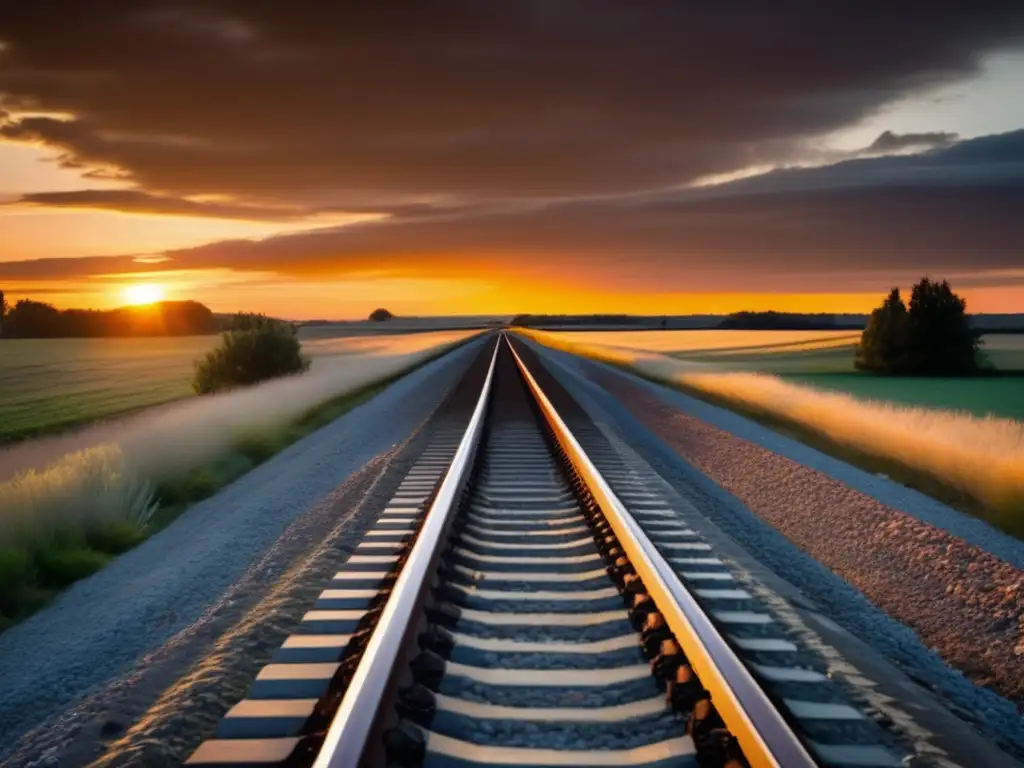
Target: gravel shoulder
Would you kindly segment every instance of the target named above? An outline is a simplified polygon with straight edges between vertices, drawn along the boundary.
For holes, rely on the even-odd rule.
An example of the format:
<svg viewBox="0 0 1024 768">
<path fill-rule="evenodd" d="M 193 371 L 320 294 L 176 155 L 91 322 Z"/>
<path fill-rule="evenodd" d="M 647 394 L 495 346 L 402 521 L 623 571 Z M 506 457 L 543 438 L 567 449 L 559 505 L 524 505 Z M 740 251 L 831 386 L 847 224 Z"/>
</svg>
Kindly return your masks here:
<svg viewBox="0 0 1024 768">
<path fill-rule="evenodd" d="M 990 686 L 1007 696 L 1024 702 L 1024 571 L 947 532 L 892 508 L 818 471 L 731 434 L 674 408 L 617 374 L 601 372 L 595 380 L 688 461 L 793 542 L 855 586 L 889 614 L 913 628 L 928 645 L 979 684 Z"/>
<path fill-rule="evenodd" d="M 430 415 L 478 352 L 481 341 L 474 341 L 416 370 L 323 429 L 299 441 L 209 499 L 192 507 L 171 525 L 91 577 L 72 586 L 51 605 L 0 636 L 0 745 L 10 746 L 28 730 L 57 715 L 99 687 L 125 675 L 179 633 L 198 622 L 274 546 L 294 521 L 316 508 L 354 472 L 403 441 Z"/>
<path fill-rule="evenodd" d="M 1024 575 L 1019 568 L 970 542 L 905 511 L 887 505 L 836 477 L 838 466 L 826 473 L 766 447 L 785 438 L 744 419 L 742 437 L 693 413 L 653 385 L 605 366 L 563 353 L 542 350 L 559 379 L 612 429 L 644 456 L 657 471 L 758 562 L 793 585 L 815 605 L 824 622 L 833 623 L 894 664 L 943 701 L 943 705 L 1016 754 L 1024 754 L 1024 724 L 1015 705 L 1024 700 Z"/>
<path fill-rule="evenodd" d="M 644 391 L 690 416 L 717 427 L 735 436 L 821 473 L 883 504 L 951 534 L 1002 559 L 1020 569 L 1024 569 L 1024 541 L 999 530 L 980 518 L 959 511 L 940 501 L 891 480 L 884 476 L 867 472 L 791 438 L 776 432 L 738 414 L 637 376 L 628 376 L 630 381 Z"/>
</svg>

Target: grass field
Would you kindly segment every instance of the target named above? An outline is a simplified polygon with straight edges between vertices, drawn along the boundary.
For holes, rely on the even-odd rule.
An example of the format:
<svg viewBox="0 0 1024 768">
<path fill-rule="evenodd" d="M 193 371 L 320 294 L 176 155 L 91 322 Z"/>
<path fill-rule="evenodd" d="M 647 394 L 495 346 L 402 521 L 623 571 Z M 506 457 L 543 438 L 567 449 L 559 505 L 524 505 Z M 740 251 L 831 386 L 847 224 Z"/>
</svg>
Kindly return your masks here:
<svg viewBox="0 0 1024 768">
<path fill-rule="evenodd" d="M 134 410 L 191 395 L 192 361 L 202 356 L 217 343 L 217 336 L 171 338 L 105 339 L 32 339 L 0 341 L 0 442 L 61 429 L 88 421 Z"/>
<path fill-rule="evenodd" d="M 7 454 L 30 454 L 33 468 L 0 483 L 0 629 L 32 612 L 69 584 L 91 573 L 174 518 L 187 506 L 209 495 L 305 435 L 336 418 L 398 376 L 470 337 L 475 332 L 453 331 L 387 337 L 385 341 L 360 338 L 350 345 L 335 339 L 327 346 L 312 345 L 313 366 L 305 375 L 272 380 L 257 386 L 204 397 L 193 397 L 85 429 L 68 438 L 77 441 L 74 453 L 39 454 L 40 441 L 30 440 L 6 448 Z M 49 386 L 53 368 L 68 370 L 67 349 L 64 358 L 36 368 L 37 386 Z M 146 369 L 157 379 L 157 366 L 148 359 Z"/>
<path fill-rule="evenodd" d="M 95 420 L 112 417 L 194 395 L 191 384 L 193 363 L 218 343 L 217 335 L 192 337 L 101 339 L 32 339 L 0 341 L 0 443 L 57 432 Z M 327 334 L 331 328 L 336 334 L 350 331 L 346 326 L 316 327 L 316 334 L 300 331 L 304 352 L 315 360 L 325 356 L 380 353 L 398 354 L 428 347 L 445 338 L 465 337 L 466 331 L 442 331 L 376 336 L 364 330 L 343 336 Z"/>
<path fill-rule="evenodd" d="M 877 377 L 856 372 L 853 365 L 854 349 L 860 334 L 847 331 L 712 331 L 573 332 L 563 335 L 567 340 L 632 352 L 641 351 L 656 353 L 682 361 L 693 371 L 770 373 L 797 384 L 805 384 L 821 390 L 846 393 L 860 399 L 944 409 L 960 410 L 979 416 L 989 415 L 1024 420 L 1024 335 L 992 335 L 982 338 L 985 364 L 1007 375 L 965 379 L 897 378 Z"/>
<path fill-rule="evenodd" d="M 644 346 L 660 345 L 662 353 L 627 347 L 617 334 L 522 332 L 541 343 L 623 367 L 749 417 L 872 472 L 880 472 L 974 514 L 1018 536 L 1024 536 L 1024 419 L 1016 419 L 1024 399 L 1024 376 L 993 376 L 954 380 L 903 378 L 895 379 L 845 372 L 797 372 L 789 368 L 786 375 L 769 373 L 777 355 L 790 359 L 805 354 L 816 343 L 809 339 L 786 339 L 754 343 L 760 334 L 740 331 L 732 347 L 725 338 L 712 349 L 724 359 L 720 365 L 705 359 L 711 346 L 702 346 L 693 354 L 694 345 L 681 350 L 682 339 L 639 340 Z M 1011 365 L 1021 352 L 1021 337 L 995 336 L 990 348 Z M 746 357 L 752 349 L 769 360 L 759 369 L 735 368 L 724 350 Z M 819 340 L 817 349 L 831 350 L 839 341 L 835 334 Z"/>
</svg>

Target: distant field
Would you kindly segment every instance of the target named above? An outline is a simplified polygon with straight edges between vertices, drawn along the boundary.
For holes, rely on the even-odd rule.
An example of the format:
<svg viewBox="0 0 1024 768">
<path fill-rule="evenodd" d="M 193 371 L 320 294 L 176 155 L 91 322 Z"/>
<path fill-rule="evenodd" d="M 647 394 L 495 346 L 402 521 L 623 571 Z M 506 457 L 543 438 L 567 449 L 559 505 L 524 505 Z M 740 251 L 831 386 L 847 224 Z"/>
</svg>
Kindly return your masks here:
<svg viewBox="0 0 1024 768">
<path fill-rule="evenodd" d="M 856 373 L 853 365 L 854 349 L 860 334 L 847 331 L 713 331 L 664 331 L 578 332 L 565 337 L 586 344 L 596 344 L 634 351 L 656 352 L 691 364 L 694 371 L 772 373 L 792 382 L 807 384 L 819 389 L 845 393 L 861 398 L 902 404 L 964 411 L 981 416 L 990 414 L 1024 421 L 1024 334 L 983 336 L 983 353 L 987 364 L 999 371 L 1022 373 L 991 378 L 949 379 L 887 378 Z"/>
<path fill-rule="evenodd" d="M 51 433 L 92 421 L 192 396 L 193 362 L 217 344 L 217 335 L 188 337 L 101 339 L 32 339 L 0 341 L 0 444 L 33 435 Z M 340 354 L 402 354 L 435 345 L 445 339 L 465 336 L 466 331 L 438 331 L 393 335 L 374 335 L 365 330 L 347 336 L 345 326 L 320 326 L 317 334 L 300 333 L 305 354 L 315 358 Z"/>
<path fill-rule="evenodd" d="M 0 442 L 34 433 L 55 431 L 63 427 L 169 401 L 191 395 L 192 362 L 216 344 L 217 336 L 111 339 L 33 339 L 0 341 Z"/>
<path fill-rule="evenodd" d="M 508 317 L 482 316 L 454 316 L 434 318 L 397 317 L 385 322 L 357 321 L 321 323 L 302 326 L 299 333 L 301 340 L 363 335 L 378 335 L 401 334 L 484 328 L 490 323 L 503 322 Z"/>
<path fill-rule="evenodd" d="M 680 331 L 611 331 L 573 332 L 571 338 L 584 343 L 655 352 L 731 370 L 739 370 L 786 373 L 835 373 L 853 372 L 853 351 L 860 337 L 860 332 L 842 331 L 801 331 L 684 330 Z M 988 364 L 999 370 L 1024 372 L 1024 334 L 995 335 L 983 336 L 983 355 Z"/>
<path fill-rule="evenodd" d="M 660 345 L 662 352 L 627 347 L 619 334 L 556 333 L 529 330 L 522 333 L 546 345 L 631 369 L 646 377 L 674 386 L 693 396 L 729 408 L 871 472 L 880 473 L 978 516 L 1024 538 L 1024 375 L 997 375 L 960 379 L 885 378 L 839 370 L 800 370 L 794 363 L 813 353 L 826 354 L 841 341 L 835 334 L 818 339 L 788 338 L 753 332 L 735 332 L 731 338 L 717 333 L 696 345 L 701 334 L 668 334 L 654 340 L 641 336 L 636 347 Z M 1009 370 L 1018 370 L 1024 336 L 995 336 L 988 338 L 991 356 Z M 781 375 L 779 358 L 789 366 Z"/>
</svg>

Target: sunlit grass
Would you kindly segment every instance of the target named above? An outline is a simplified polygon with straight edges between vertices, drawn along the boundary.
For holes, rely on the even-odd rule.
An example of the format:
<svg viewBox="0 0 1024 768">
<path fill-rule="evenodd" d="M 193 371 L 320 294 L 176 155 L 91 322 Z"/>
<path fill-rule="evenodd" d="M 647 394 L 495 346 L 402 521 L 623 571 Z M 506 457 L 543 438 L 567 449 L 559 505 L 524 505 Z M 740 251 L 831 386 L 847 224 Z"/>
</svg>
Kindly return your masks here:
<svg viewBox="0 0 1024 768">
<path fill-rule="evenodd" d="M 0 629 L 14 619 L 44 602 L 55 591 L 103 566 L 110 558 L 140 541 L 157 508 L 153 485 L 132 469 L 117 446 L 102 445 L 69 455 L 45 470 L 28 472 L 0 485 Z"/>
<path fill-rule="evenodd" d="M 399 375 L 476 333 L 417 334 L 417 341 L 392 336 L 347 354 L 317 357 L 309 374 L 270 381 L 258 386 L 207 397 L 190 398 L 161 409 L 132 416 L 103 443 L 59 458 L 43 469 L 22 473 L 0 487 L 0 627 L 34 610 L 60 588 L 102 566 L 112 556 L 129 548 L 190 504 L 209 495 L 305 435 L 335 419 Z"/>
<path fill-rule="evenodd" d="M 776 351 L 822 349 L 855 345 L 860 333 L 845 330 L 835 331 L 800 331 L 688 330 L 666 330 L 657 331 L 573 331 L 570 336 L 579 342 L 669 354 L 734 353 L 775 350 Z"/>
<path fill-rule="evenodd" d="M 847 394 L 823 391 L 766 374 L 716 370 L 708 364 L 688 362 L 657 353 L 580 342 L 577 334 L 526 331 L 528 335 L 543 344 L 618 365 L 793 431 L 798 437 L 817 436 L 819 445 L 843 447 L 870 460 L 873 469 L 883 466 L 894 476 L 925 478 L 928 489 L 942 487 L 954 493 L 941 495 L 950 500 L 965 495 L 978 504 L 965 505 L 1001 527 L 1024 535 L 1024 423 L 1013 419 L 975 416 L 961 411 L 918 407 L 859 399 Z"/>
</svg>

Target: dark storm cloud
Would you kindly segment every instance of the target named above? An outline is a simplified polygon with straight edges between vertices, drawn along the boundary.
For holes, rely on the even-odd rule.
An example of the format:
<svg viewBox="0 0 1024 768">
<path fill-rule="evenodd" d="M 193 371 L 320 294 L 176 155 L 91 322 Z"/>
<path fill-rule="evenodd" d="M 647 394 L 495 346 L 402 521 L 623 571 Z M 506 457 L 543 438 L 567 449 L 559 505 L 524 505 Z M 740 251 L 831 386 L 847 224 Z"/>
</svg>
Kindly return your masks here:
<svg viewBox="0 0 1024 768">
<path fill-rule="evenodd" d="M 500 268 L 602 281 L 615 287 L 658 290 L 715 289 L 756 290 L 789 282 L 797 275 L 819 274 L 816 290 L 847 291 L 851 270 L 866 274 L 983 271 L 1021 268 L 1024 240 L 1024 131 L 967 141 L 922 155 L 856 160 L 828 167 L 779 172 L 709 188 L 599 201 L 591 200 L 506 210 L 418 211 L 418 215 L 253 241 L 230 241 L 168 253 L 169 262 L 139 265 L 129 258 L 41 261 L 0 264 L 0 279 L 26 279 L 125 271 L 215 267 L 296 274 L 345 274 L 370 270 L 412 275 L 488 277 Z"/>
<path fill-rule="evenodd" d="M 916 150 L 949 146 L 957 140 L 957 134 L 948 132 L 933 132 L 898 134 L 891 131 L 885 131 L 864 151 L 868 153 L 887 154 L 907 150 Z"/>
<path fill-rule="evenodd" d="M 740 1 L 711 4 L 678 0 L 397 0 L 369 3 L 326 3 L 319 0 L 104 0 L 36 0 L 6 4 L 0 18 L 0 84 L 4 109 L 72 114 L 70 122 L 40 116 L 9 120 L 0 131 L 8 139 L 44 142 L 61 150 L 67 165 L 121 169 L 146 193 L 173 196 L 224 192 L 255 203 L 333 206 L 452 202 L 469 199 L 619 193 L 673 186 L 704 175 L 795 156 L 803 138 L 841 127 L 901 93 L 973 72 L 981 52 L 1018 42 L 1024 27 L 1024 3 Z"/>
</svg>

